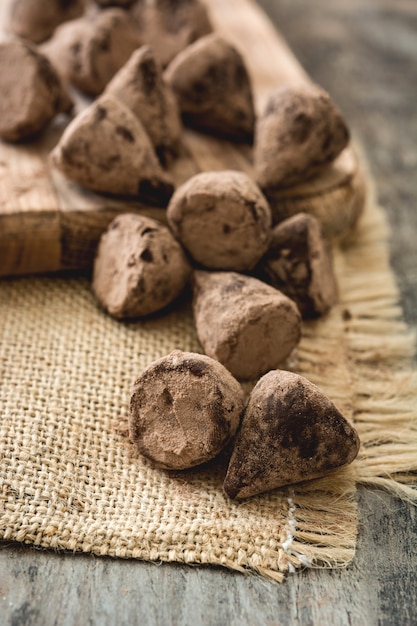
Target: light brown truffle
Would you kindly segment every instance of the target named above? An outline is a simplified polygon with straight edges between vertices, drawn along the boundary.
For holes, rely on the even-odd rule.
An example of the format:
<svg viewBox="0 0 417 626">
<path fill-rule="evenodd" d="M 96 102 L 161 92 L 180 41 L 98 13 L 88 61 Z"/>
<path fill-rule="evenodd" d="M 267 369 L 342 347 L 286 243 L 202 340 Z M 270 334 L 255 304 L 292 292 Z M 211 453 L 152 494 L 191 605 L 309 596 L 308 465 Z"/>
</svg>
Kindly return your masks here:
<svg viewBox="0 0 417 626">
<path fill-rule="evenodd" d="M 143 124 L 162 162 L 169 160 L 169 156 L 177 152 L 181 131 L 181 122 L 174 94 L 171 89 L 162 78 L 162 71 L 156 60 L 153 52 L 149 46 L 143 46 L 134 52 L 127 63 L 121 68 L 108 85 L 105 93 L 114 95 L 133 111 Z"/>
<path fill-rule="evenodd" d="M 195 271 L 194 276 L 194 294 L 193 305 L 197 334 L 206 354 L 218 360 L 235 376 L 240 379 L 253 379 L 282 364 L 299 342 L 301 334 L 301 318 L 297 306 L 283 294 L 272 287 L 254 278 L 232 272 L 213 272 Z"/>
<path fill-rule="evenodd" d="M 233 45 L 216 33 L 202 38 L 177 55 L 166 70 L 164 76 L 175 92 L 185 124 L 200 130 L 238 141 L 252 141 L 255 116 L 251 83 L 243 58 Z"/>
<path fill-rule="evenodd" d="M 144 201 L 162 206 L 166 205 L 173 191 L 173 186 L 167 174 L 163 171 L 153 150 L 151 142 L 139 120 L 124 104 L 111 96 L 103 95 L 74 119 L 66 129 L 59 143 L 51 154 L 52 162 L 69 178 L 79 184 L 97 191 L 134 196 Z"/>
<path fill-rule="evenodd" d="M 337 299 L 337 286 L 332 264 L 330 249 L 322 236 L 320 224 L 316 218 L 305 213 L 300 213 L 280 223 L 274 228 L 270 247 L 262 263 L 262 269 L 269 283 L 295 301 L 303 317 L 308 318 L 317 316 L 328 312 Z"/>
<path fill-rule="evenodd" d="M 314 85 L 298 86 L 280 88 L 272 93 L 268 101 L 263 115 L 257 120 L 255 136 L 254 161 L 257 182 L 263 188 L 287 187 L 308 180 L 319 173 L 334 160 L 347 145 L 349 138 L 349 131 L 339 111 L 325 91 Z"/>
<path fill-rule="evenodd" d="M 185 469 L 208 461 L 216 456 L 236 432 L 244 406 L 244 397 L 240 385 L 221 364 L 203 355 L 175 350 L 170 354 L 156 361 L 144 370 L 135 383 L 131 399 L 129 422 L 130 435 L 140 453 L 151 460 L 156 466 L 167 469 Z"/>
<path fill-rule="evenodd" d="M 72 104 L 61 83 L 60 79 L 47 58 L 30 45 L 20 40 L 16 39 L 0 43 L 0 138 L 10 141 L 16 141 L 27 138 L 43 130 L 56 114 L 60 112 L 67 112 L 72 108 Z"/>
<path fill-rule="evenodd" d="M 268 373 L 257 383 L 250 396 L 235 443 L 224 484 L 225 493 L 231 498 L 242 499 L 279 487 L 324 476 L 330 472 L 353 461 L 359 451 L 359 439 L 357 433 L 327 396 L 316 386 L 302 376 L 287 371 L 277 370 Z"/>
<path fill-rule="evenodd" d="M 119 215 L 113 220 L 100 240 L 94 265 L 92 287 L 100 303 L 109 314 L 116 318 L 134 318 L 148 315 L 164 308 L 180 295 L 185 286 L 190 275 L 191 269 L 182 248 L 165 226 L 155 220 L 136 214 L 127 214 Z"/>
<path fill-rule="evenodd" d="M 92 12 L 78 19 L 67 22 L 56 29 L 54 35 L 47 43 L 42 46 L 42 50 L 49 58 L 63 78 L 85 93 L 92 95 L 100 94 L 114 75 L 128 60 L 134 50 L 142 45 L 142 39 L 129 14 L 122 9 L 112 8 L 102 11 Z"/>
<path fill-rule="evenodd" d="M 200 0 L 138 0 L 133 6 L 131 10 L 132 15 L 141 33 L 144 42 L 152 46 L 158 61 L 165 68 L 177 54 L 199 38 L 213 31 L 206 7 Z"/>
<path fill-rule="evenodd" d="M 177 189 L 169 204 L 167 212 L 168 223 L 176 236 L 188 251 L 195 261 L 208 268 L 240 271 L 251 270 L 267 250 L 271 239 L 271 213 L 267 202 L 257 185 L 244 172 L 232 171 L 206 172 L 195 175 Z"/>
<path fill-rule="evenodd" d="M 85 0 L 13 0 L 10 6 L 7 30 L 16 35 L 26 39 L 35 43 L 41 43 L 50 37 L 57 26 L 66 21 L 74 19 L 82 15 L 85 8 Z"/>
</svg>

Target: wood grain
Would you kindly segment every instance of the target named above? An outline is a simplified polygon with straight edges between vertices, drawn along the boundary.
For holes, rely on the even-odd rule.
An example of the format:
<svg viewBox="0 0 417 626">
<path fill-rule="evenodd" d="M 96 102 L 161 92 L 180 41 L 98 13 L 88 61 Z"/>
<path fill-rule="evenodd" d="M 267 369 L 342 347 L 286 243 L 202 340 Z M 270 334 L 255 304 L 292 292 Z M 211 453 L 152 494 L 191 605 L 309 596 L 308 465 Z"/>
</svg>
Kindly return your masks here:
<svg viewBox="0 0 417 626">
<path fill-rule="evenodd" d="M 165 221 L 165 211 L 142 203 L 132 199 L 128 201 L 88 191 L 71 182 L 51 167 L 48 156 L 61 135 L 67 121 L 61 116 L 39 140 L 16 145 L 0 142 L 0 276 L 72 269 L 83 269 L 91 266 L 99 238 L 111 220 L 120 212 L 138 212 Z M 214 26 L 239 48 L 246 61 L 252 79 L 257 110 L 262 110 L 268 95 L 277 86 L 287 83 L 296 84 L 310 80 L 263 12 L 258 9 L 252 0 L 206 0 Z M 310 183 L 298 186 L 269 198 L 273 213 L 278 220 L 301 210 L 311 212 L 321 219 L 326 234 L 330 237 L 345 236 L 353 227 L 364 202 L 364 189 L 362 173 L 351 148 L 347 148 L 341 158 L 322 175 Z M 199 171 L 230 169 L 242 170 L 253 176 L 252 153 L 250 146 L 234 144 L 184 129 L 180 156 L 169 168 L 177 186 Z M 2 4 L 3 17 L 7 3 Z"/>
</svg>

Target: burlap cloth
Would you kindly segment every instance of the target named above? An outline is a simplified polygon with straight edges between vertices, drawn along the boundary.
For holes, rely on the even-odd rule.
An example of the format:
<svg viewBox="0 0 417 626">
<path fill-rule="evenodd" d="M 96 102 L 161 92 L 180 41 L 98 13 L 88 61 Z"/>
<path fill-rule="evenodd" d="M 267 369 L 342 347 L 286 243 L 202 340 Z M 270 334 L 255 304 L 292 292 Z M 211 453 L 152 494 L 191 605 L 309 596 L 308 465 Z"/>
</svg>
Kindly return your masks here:
<svg viewBox="0 0 417 626">
<path fill-rule="evenodd" d="M 383 214 L 371 199 L 351 241 L 334 251 L 341 301 L 325 319 L 304 325 L 303 340 L 289 366 L 323 388 L 349 419 L 354 420 L 362 441 L 361 455 L 351 467 L 305 485 L 282 489 L 239 503 L 231 502 L 222 492 L 225 458 L 193 471 L 169 473 L 156 469 L 135 455 L 126 435 L 126 421 L 131 385 L 144 366 L 175 348 L 201 352 L 186 301 L 157 319 L 127 324 L 116 322 L 98 309 L 87 279 L 39 278 L 3 280 L 0 285 L 1 434 L 0 439 L 0 537 L 48 548 L 150 560 L 217 564 L 244 571 L 252 570 L 277 580 L 302 566 L 344 566 L 354 555 L 357 530 L 356 483 L 379 485 L 411 500 L 416 495 L 408 484 L 417 465 L 415 402 L 416 379 L 410 364 L 414 341 L 400 319 L 395 282 L 389 266 Z"/>
</svg>

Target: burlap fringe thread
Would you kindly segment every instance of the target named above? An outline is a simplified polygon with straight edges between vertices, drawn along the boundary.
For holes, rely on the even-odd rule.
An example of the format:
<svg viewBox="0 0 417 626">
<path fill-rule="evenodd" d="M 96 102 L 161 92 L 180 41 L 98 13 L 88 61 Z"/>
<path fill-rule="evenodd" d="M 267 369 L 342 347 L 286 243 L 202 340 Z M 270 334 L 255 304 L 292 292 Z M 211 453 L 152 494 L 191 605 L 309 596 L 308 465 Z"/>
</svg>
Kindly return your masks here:
<svg viewBox="0 0 417 626">
<path fill-rule="evenodd" d="M 2 480 L 0 520 L 0 533 L 4 539 L 20 541 L 40 546 L 143 559 L 218 564 L 243 572 L 253 571 L 276 581 L 282 581 L 285 574 L 303 567 L 344 567 L 354 556 L 357 532 L 356 484 L 382 488 L 403 499 L 416 503 L 417 493 L 412 484 L 417 470 L 416 373 L 413 364 L 414 338 L 401 319 L 396 283 L 388 262 L 387 229 L 383 214 L 372 197 L 352 239 L 335 251 L 335 266 L 340 287 L 340 302 L 326 319 L 305 324 L 303 339 L 291 367 L 323 388 L 347 416 L 354 421 L 362 442 L 359 458 L 353 465 L 322 479 L 261 497 L 274 503 L 266 512 L 273 516 L 278 510 L 274 527 L 277 533 L 250 544 L 252 524 L 262 500 L 256 499 L 246 507 L 231 504 L 230 509 L 242 525 L 249 528 L 246 548 L 221 534 L 222 520 L 204 526 L 199 519 L 192 519 L 192 506 L 186 511 L 184 521 L 179 520 L 168 540 L 135 537 L 121 542 L 118 528 L 108 540 L 95 519 L 89 519 L 91 528 L 78 535 L 60 535 L 59 524 L 41 528 L 34 523 L 34 518 L 49 506 L 44 493 L 37 506 L 28 509 L 22 519 L 10 503 L 12 478 L 7 475 L 7 455 L 1 458 Z M 203 473 L 190 481 L 186 489 L 197 492 L 208 475 Z M 202 529 L 201 545 L 197 550 L 191 536 Z M 164 482 L 172 478 L 159 476 L 158 490 L 163 492 Z M 212 491 L 213 500 L 222 496 Z M 161 503 L 160 516 L 166 514 Z M 267 517 L 260 515 L 261 526 Z"/>
</svg>

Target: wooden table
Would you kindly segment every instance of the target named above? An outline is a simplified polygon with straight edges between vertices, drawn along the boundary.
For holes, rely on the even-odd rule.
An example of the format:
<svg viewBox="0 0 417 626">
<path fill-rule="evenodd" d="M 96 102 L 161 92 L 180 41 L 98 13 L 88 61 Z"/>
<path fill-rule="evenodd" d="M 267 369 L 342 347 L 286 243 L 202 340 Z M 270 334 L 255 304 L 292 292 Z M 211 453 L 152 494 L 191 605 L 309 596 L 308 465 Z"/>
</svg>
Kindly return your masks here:
<svg viewBox="0 0 417 626">
<path fill-rule="evenodd" d="M 283 626 L 287 624 L 404 626 L 417 623 L 417 560 L 415 554 L 417 543 L 417 517 L 415 509 L 379 492 L 361 490 L 358 494 L 360 510 L 360 533 L 356 560 L 345 570 L 308 570 L 278 585 L 253 576 L 245 576 L 221 569 L 103 559 L 85 555 L 61 555 L 3 543 L 0 552 L 0 623 L 14 626 L 96 624 L 101 625 L 217 625 Z M 312 78 L 328 89 L 345 114 L 366 150 L 377 185 L 379 198 L 386 209 L 392 226 L 392 261 L 401 287 L 402 303 L 407 321 L 417 328 L 417 215 L 416 208 L 417 133 L 416 86 L 417 35 L 416 31 L 417 7 L 411 0 L 401 0 L 395 4 L 387 0 L 315 0 L 260 0 Z"/>
</svg>

